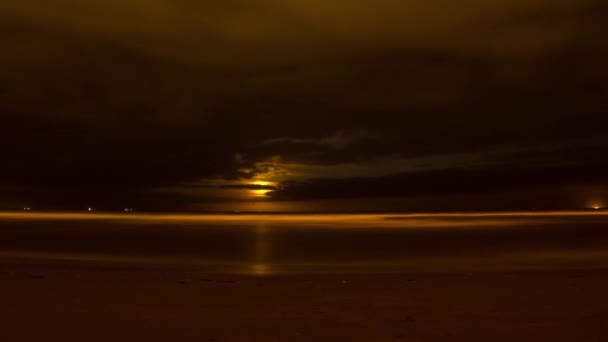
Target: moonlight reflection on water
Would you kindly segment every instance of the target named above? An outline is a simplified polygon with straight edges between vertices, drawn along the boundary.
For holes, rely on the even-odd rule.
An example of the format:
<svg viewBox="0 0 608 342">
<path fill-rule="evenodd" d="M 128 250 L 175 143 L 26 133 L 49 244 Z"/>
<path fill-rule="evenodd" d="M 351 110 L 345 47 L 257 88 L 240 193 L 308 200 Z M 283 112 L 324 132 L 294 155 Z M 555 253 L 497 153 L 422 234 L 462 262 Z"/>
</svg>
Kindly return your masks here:
<svg viewBox="0 0 608 342">
<path fill-rule="evenodd" d="M 241 273 L 261 276 L 293 272 L 385 272 L 508 269 L 591 267 L 603 267 L 608 259 L 608 213 L 602 211 L 580 212 L 540 212 L 433 214 L 230 214 L 179 215 L 79 213 L 0 213 L 0 228 L 3 238 L 0 242 L 0 262 L 62 263 L 75 262 L 84 264 L 192 268 L 216 272 Z"/>
</svg>

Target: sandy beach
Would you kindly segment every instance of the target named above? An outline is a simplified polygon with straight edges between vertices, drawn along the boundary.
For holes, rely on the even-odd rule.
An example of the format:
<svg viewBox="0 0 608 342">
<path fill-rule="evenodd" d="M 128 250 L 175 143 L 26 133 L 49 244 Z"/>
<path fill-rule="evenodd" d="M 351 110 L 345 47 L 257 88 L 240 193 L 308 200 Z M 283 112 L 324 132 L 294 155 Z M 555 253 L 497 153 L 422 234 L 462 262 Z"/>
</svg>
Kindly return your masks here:
<svg viewBox="0 0 608 342">
<path fill-rule="evenodd" d="M 605 329 L 608 318 L 608 237 L 605 213 L 568 212 L 564 213 L 531 213 L 444 215 L 311 215 L 145 216 L 46 214 L 4 214 L 0 219 L 0 305 L 0 341 L 406 341 L 608 341 Z"/>
<path fill-rule="evenodd" d="M 265 277 L 209 274 L 179 271 L 55 269 L 11 266 L 0 270 L 1 293 L 0 339 L 4 341 L 340 341 L 608 341 L 604 328 L 608 320 L 608 271 L 492 272 L 460 274 L 340 275 L 289 275 Z"/>
</svg>

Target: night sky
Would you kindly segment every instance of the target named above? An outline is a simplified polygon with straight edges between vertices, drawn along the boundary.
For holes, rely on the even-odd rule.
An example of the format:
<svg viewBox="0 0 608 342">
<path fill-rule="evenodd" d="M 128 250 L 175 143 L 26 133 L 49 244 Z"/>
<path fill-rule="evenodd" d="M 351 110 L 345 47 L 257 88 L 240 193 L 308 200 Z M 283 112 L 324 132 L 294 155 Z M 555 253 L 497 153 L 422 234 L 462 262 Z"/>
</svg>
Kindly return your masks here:
<svg viewBox="0 0 608 342">
<path fill-rule="evenodd" d="M 0 209 L 33 208 L 63 210 L 136 208 L 141 210 L 384 211 L 580 208 L 608 205 L 608 19 L 608 4 L 601 0 L 373 0 L 235 0 L 213 1 L 173 0 L 8 0 L 0 2 L 0 118 Z"/>
</svg>

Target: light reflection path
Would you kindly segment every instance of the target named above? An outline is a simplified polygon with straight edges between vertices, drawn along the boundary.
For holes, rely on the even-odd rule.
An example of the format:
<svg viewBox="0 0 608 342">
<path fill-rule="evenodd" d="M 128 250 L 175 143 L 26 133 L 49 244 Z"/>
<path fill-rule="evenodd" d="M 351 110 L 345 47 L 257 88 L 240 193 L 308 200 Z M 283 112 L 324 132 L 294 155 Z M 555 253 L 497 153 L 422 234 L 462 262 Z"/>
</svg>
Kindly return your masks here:
<svg viewBox="0 0 608 342">
<path fill-rule="evenodd" d="M 249 273 L 254 275 L 261 276 L 269 275 L 273 273 L 272 267 L 268 261 L 270 255 L 270 251 L 271 245 L 269 239 L 269 229 L 265 223 L 261 223 L 256 226 L 255 231 L 255 240 L 253 262 L 250 268 Z"/>
</svg>

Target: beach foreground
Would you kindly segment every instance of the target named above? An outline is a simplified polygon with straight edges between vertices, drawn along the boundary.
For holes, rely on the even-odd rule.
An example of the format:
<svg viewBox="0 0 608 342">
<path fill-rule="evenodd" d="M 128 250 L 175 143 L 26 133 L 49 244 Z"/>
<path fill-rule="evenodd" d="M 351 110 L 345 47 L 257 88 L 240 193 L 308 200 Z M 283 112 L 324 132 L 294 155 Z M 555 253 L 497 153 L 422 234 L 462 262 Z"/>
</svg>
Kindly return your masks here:
<svg viewBox="0 0 608 342">
<path fill-rule="evenodd" d="M 607 341 L 605 326 L 608 321 L 608 271 L 490 272 L 447 274 L 433 273 L 407 274 L 277 275 L 260 277 L 241 275 L 225 275 L 180 271 L 126 270 L 99 269 L 95 270 L 68 269 L 31 266 L 5 266 L 0 271 L 1 293 L 0 340 L 6 341 L 358 341 Z"/>
<path fill-rule="evenodd" d="M 0 213 L 0 341 L 377 341 L 608 341 L 605 329 L 608 319 L 608 214 L 604 212 L 551 212 L 529 213 L 390 215 L 207 215 L 28 214 Z"/>
</svg>

